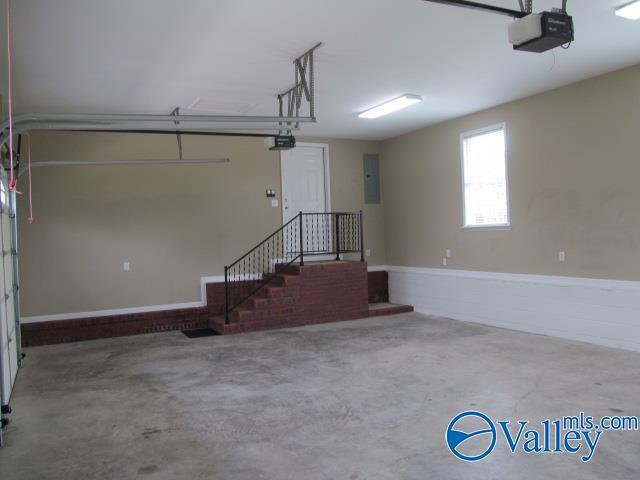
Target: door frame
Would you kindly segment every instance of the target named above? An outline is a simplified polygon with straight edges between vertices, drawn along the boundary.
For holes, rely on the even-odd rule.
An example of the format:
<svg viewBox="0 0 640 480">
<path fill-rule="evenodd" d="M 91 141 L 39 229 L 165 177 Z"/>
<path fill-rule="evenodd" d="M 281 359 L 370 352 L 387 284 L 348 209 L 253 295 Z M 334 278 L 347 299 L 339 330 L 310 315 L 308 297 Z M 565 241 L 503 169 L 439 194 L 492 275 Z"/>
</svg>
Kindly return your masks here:
<svg viewBox="0 0 640 480">
<path fill-rule="evenodd" d="M 323 153 L 324 166 L 325 208 L 326 212 L 331 212 L 330 170 L 329 144 L 323 143 L 297 142 L 296 147 L 312 147 L 321 148 Z M 281 151 L 279 156 L 280 164 L 280 192 L 281 214 L 281 225 L 284 225 L 285 221 L 285 213 L 283 197 L 283 188 L 284 184 L 283 171 L 283 162 L 282 158 L 283 152 Z"/>
</svg>

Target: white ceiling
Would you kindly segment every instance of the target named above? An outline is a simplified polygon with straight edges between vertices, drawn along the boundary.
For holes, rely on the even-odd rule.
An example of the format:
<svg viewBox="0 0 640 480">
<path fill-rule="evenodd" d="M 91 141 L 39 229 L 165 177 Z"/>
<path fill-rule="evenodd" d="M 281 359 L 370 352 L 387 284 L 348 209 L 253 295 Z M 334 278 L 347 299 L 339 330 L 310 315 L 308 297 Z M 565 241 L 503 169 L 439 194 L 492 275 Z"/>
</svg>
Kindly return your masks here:
<svg viewBox="0 0 640 480">
<path fill-rule="evenodd" d="M 576 41 L 569 49 L 540 54 L 513 51 L 506 40 L 510 18 L 412 0 L 14 0 L 14 95 L 16 112 L 97 113 L 170 113 L 175 106 L 186 107 L 200 96 L 201 108 L 213 113 L 276 115 L 275 93 L 289 87 L 293 79 L 292 59 L 317 42 L 325 42 L 316 59 L 317 125 L 304 126 L 303 134 L 370 139 L 381 139 L 640 62 L 640 23 L 615 17 L 613 9 L 628 0 L 569 0 L 568 5 L 576 26 Z M 425 96 L 422 104 L 376 120 L 359 119 L 356 113 L 406 92 Z M 560 6 L 561 0 L 533 0 L 536 11 Z M 483 0 L 498 5 L 517 8 L 518 0 Z"/>
</svg>

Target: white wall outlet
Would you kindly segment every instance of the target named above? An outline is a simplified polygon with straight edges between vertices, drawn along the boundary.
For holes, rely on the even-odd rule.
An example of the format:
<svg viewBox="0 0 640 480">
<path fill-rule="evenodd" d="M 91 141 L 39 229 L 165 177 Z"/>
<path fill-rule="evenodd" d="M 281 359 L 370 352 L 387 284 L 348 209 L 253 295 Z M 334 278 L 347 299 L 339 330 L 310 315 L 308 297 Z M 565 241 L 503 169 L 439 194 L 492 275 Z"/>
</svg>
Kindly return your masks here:
<svg viewBox="0 0 640 480">
<path fill-rule="evenodd" d="M 445 256 L 442 261 L 443 262 L 443 266 L 447 266 L 448 262 L 447 258 Z"/>
<path fill-rule="evenodd" d="M 365 256 L 370 257 L 371 255 L 371 249 L 366 249 L 365 252 Z"/>
<path fill-rule="evenodd" d="M 127 261 L 123 263 L 123 270 L 126 272 L 130 271 L 130 262 Z"/>
<path fill-rule="evenodd" d="M 559 252 L 558 257 L 559 262 L 564 263 L 566 260 L 566 255 L 564 251 L 560 251 L 562 252 Z"/>
<path fill-rule="evenodd" d="M 451 258 L 451 251 L 450 249 L 446 249 L 446 258 Z"/>
<path fill-rule="evenodd" d="M 271 206 L 274 207 L 278 207 L 279 203 L 280 202 L 276 199 L 272 199 L 271 202 Z"/>
</svg>

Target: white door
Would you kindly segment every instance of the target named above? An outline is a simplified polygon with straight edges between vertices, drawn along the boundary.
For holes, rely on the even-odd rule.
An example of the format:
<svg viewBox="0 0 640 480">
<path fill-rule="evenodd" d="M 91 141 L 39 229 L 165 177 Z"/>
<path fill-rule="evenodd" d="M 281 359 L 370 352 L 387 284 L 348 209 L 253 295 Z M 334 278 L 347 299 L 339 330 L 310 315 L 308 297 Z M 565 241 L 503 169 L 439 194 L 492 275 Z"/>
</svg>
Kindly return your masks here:
<svg viewBox="0 0 640 480">
<path fill-rule="evenodd" d="M 13 245 L 13 213 L 10 197 L 15 194 L 8 192 L 6 178 L 4 171 L 0 183 L 0 257 L 1 264 L 0 285 L 0 376 L 2 380 L 0 399 L 3 405 L 8 404 L 18 368 L 18 359 L 19 351 L 17 343 L 19 339 L 16 326 L 16 294 L 13 258 L 15 254 L 15 249 Z"/>
<path fill-rule="evenodd" d="M 290 150 L 283 151 L 281 155 L 283 223 L 287 223 L 300 212 L 317 215 L 305 215 L 303 219 L 303 229 L 306 252 L 319 254 L 330 250 L 330 220 L 328 216 L 318 215 L 329 211 L 326 185 L 327 187 L 325 148 L 321 146 L 302 145 Z"/>
</svg>

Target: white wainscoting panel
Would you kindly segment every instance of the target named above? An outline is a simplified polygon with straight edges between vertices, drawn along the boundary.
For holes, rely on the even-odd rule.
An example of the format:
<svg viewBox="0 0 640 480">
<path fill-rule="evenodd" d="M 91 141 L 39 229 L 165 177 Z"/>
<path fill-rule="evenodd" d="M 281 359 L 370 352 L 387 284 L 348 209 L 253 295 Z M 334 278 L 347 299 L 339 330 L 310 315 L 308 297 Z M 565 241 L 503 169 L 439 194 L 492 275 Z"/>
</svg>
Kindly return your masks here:
<svg viewBox="0 0 640 480">
<path fill-rule="evenodd" d="M 499 327 L 587 342 L 600 345 L 640 351 L 640 282 L 499 273 L 388 266 L 390 299 L 394 303 L 414 305 L 415 312 Z"/>
</svg>

